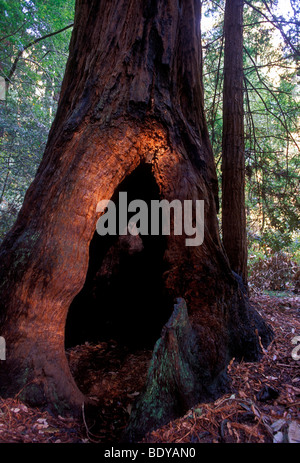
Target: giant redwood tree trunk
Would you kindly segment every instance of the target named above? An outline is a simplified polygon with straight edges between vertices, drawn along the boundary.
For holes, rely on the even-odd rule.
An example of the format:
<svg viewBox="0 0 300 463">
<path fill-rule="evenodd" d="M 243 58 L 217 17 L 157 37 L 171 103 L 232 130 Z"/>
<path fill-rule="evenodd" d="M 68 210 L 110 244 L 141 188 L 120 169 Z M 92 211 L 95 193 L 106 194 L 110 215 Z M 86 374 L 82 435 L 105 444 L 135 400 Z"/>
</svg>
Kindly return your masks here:
<svg viewBox="0 0 300 463">
<path fill-rule="evenodd" d="M 121 183 L 142 166 L 148 166 L 158 188 L 160 199 L 201 199 L 205 200 L 205 235 L 203 245 L 186 247 L 184 235 L 167 235 L 163 256 L 165 269 L 162 275 L 163 285 L 171 299 L 185 300 L 196 349 L 199 376 L 196 401 L 201 399 L 201 391 L 213 389 L 231 357 L 255 359 L 260 355 L 258 334 L 267 343 L 269 330 L 249 306 L 241 287 L 233 275 L 219 239 L 216 213 L 218 200 L 217 179 L 203 109 L 203 91 L 201 82 L 200 5 L 199 0 L 131 0 L 92 1 L 77 0 L 74 29 L 70 46 L 70 51 L 56 117 L 52 126 L 43 159 L 34 180 L 27 193 L 16 223 L 2 244 L 0 253 L 1 335 L 6 338 L 7 360 L 1 363 L 1 393 L 8 395 L 22 391 L 21 397 L 31 403 L 64 409 L 79 410 L 86 399 L 76 386 L 69 369 L 64 350 L 65 325 L 70 305 L 84 285 L 89 263 L 89 245 L 94 235 L 99 214 L 95 211 L 99 200 L 112 198 Z M 175 394 L 184 394 L 177 383 Z"/>
</svg>

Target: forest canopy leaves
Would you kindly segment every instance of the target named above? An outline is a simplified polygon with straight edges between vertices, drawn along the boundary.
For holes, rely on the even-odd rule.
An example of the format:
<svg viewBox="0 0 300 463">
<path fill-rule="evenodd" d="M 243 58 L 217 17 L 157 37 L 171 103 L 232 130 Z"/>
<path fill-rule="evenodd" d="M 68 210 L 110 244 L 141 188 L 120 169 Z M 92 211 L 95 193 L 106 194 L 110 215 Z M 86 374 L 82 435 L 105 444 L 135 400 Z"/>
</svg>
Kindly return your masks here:
<svg viewBox="0 0 300 463">
<path fill-rule="evenodd" d="M 299 154 L 300 144 L 299 121 L 300 97 L 299 82 L 300 78 L 299 61 L 299 32 L 300 10 L 297 2 L 291 2 L 291 10 L 283 17 L 277 1 L 249 0 L 244 3 L 244 93 L 246 184 L 246 200 L 249 244 L 260 249 L 270 248 L 274 251 L 299 247 Z M 203 35 L 204 53 L 204 86 L 207 118 L 218 169 L 220 168 L 222 141 L 222 103 L 224 42 L 223 33 L 224 1 L 204 2 L 204 22 L 210 18 L 212 26 L 207 27 Z"/>
<path fill-rule="evenodd" d="M 54 33 L 72 24 L 74 16 L 74 1 L 50 0 L 46 2 L 39 0 L 10 1 L 0 0 L 0 75 L 6 80 L 6 100 L 0 103 L 0 240 L 12 225 L 21 206 L 27 189 L 34 177 L 45 147 L 49 130 L 55 114 L 61 84 L 68 55 L 68 47 L 70 39 L 71 27 L 58 34 Z"/>
</svg>

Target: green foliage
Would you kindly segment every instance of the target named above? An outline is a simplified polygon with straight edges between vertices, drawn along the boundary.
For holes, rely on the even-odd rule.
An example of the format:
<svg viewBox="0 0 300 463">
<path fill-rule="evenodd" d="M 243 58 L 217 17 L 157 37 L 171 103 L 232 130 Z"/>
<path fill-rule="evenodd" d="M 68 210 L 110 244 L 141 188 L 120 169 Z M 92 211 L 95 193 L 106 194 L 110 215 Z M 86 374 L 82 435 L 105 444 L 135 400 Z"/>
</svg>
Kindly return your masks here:
<svg viewBox="0 0 300 463">
<path fill-rule="evenodd" d="M 68 52 L 71 28 L 60 33 L 44 39 L 42 38 L 72 24 L 74 13 L 74 0 L 50 0 L 46 2 L 39 0 L 0 0 L 0 76 L 6 80 L 7 86 L 6 100 L 0 102 L 0 241 L 12 225 L 21 206 L 27 189 L 34 177 L 44 151 L 50 127 L 56 111 L 57 102 L 64 73 Z M 37 38 L 42 40 L 32 44 Z"/>
<path fill-rule="evenodd" d="M 289 16 L 284 18 L 278 13 L 277 2 L 266 2 L 262 0 L 245 1 L 244 14 L 244 82 L 246 187 L 247 222 L 250 244 L 253 235 L 258 236 L 255 245 L 263 251 L 269 247 L 275 251 L 295 247 L 295 237 L 300 234 L 299 219 L 299 200 L 300 186 L 299 177 L 300 163 L 299 158 L 300 142 L 299 119 L 300 110 L 299 71 L 297 52 L 299 45 L 299 31 L 300 9 L 297 2 L 292 1 L 293 11 Z M 213 26 L 203 35 L 204 49 L 204 84 L 207 119 L 221 185 L 222 125 L 223 53 L 224 49 L 222 30 L 224 11 L 224 2 L 212 2 L 204 2 L 204 13 L 213 18 Z"/>
</svg>

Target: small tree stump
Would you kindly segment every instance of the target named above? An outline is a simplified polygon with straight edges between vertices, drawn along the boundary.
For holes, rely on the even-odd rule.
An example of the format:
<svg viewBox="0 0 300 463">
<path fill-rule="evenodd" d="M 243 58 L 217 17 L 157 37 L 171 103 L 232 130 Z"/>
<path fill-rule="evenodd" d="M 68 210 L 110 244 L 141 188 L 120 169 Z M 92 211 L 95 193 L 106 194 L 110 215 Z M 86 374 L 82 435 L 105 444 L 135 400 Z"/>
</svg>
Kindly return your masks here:
<svg viewBox="0 0 300 463">
<path fill-rule="evenodd" d="M 196 403 L 199 398 L 213 395 L 213 388 L 209 389 L 205 384 L 205 376 L 201 375 L 199 364 L 199 350 L 197 342 L 197 336 L 191 324 L 188 314 L 186 303 L 184 299 L 178 298 L 171 316 L 163 328 L 161 335 L 154 348 L 147 379 L 144 390 L 133 408 L 127 428 L 124 435 L 124 440 L 132 442 L 140 440 L 146 433 L 161 426 L 183 414 Z M 224 376 L 221 375 L 219 383 L 224 383 Z"/>
</svg>

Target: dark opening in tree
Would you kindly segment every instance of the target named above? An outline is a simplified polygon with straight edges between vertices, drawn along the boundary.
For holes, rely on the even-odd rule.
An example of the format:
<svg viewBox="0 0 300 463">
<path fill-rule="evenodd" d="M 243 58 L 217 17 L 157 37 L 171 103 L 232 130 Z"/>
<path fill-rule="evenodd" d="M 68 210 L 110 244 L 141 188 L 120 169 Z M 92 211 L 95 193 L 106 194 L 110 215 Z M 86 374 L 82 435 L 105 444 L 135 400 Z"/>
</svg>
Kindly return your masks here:
<svg viewBox="0 0 300 463">
<path fill-rule="evenodd" d="M 90 244 L 89 255 L 89 265 L 85 283 L 81 291 L 74 299 L 69 309 L 66 327 L 66 347 L 86 342 L 95 342 L 113 339 L 131 348 L 153 348 L 154 344 L 159 337 L 163 326 L 167 321 L 173 310 L 173 302 L 167 293 L 164 283 L 164 274 L 167 270 L 164 255 L 166 248 L 166 236 L 145 234 L 131 235 L 112 235 L 100 236 L 96 230 Z M 148 228 L 151 229 L 151 200 L 160 200 L 159 190 L 152 173 L 150 164 L 142 164 L 121 183 L 112 196 L 112 200 L 116 206 L 116 216 L 119 217 L 119 193 L 126 192 L 128 204 L 132 201 L 138 199 L 142 200 L 148 205 Z M 134 214 L 128 212 L 128 221 Z M 117 219 L 117 232 L 119 229 L 119 224 Z"/>
</svg>

